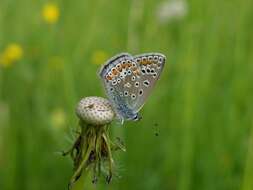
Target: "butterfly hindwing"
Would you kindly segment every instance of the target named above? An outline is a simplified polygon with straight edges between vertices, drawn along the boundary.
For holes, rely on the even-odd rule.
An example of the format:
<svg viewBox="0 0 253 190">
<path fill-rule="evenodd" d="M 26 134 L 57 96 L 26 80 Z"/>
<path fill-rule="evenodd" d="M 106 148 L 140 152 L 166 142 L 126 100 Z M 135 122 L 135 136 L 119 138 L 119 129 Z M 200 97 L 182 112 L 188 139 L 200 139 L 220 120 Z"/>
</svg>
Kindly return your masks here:
<svg viewBox="0 0 253 190">
<path fill-rule="evenodd" d="M 144 104 L 154 87 L 156 83 L 160 77 L 162 71 L 165 63 L 165 59 L 166 59 L 164 55 L 159 53 L 145 53 L 147 54 L 143 54 L 134 56 L 134 60 L 135 60 L 140 69 L 140 76 L 138 79 L 139 85 L 137 98 L 135 103 L 131 108 L 134 110 L 139 111 Z"/>
</svg>

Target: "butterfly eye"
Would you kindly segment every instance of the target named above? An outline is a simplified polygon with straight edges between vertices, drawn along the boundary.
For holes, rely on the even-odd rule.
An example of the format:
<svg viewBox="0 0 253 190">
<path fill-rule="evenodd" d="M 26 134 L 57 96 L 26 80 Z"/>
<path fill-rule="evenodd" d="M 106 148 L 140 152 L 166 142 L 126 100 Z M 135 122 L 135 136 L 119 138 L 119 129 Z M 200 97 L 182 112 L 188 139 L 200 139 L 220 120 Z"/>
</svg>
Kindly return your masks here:
<svg viewBox="0 0 253 190">
<path fill-rule="evenodd" d="M 135 81 L 136 77 L 134 76 L 132 76 L 131 80 L 134 81 Z"/>
<path fill-rule="evenodd" d="M 117 83 L 120 83 L 121 81 L 121 79 L 119 77 L 117 80 Z"/>
<path fill-rule="evenodd" d="M 127 60 L 127 63 L 130 64 L 132 62 L 129 60 Z"/>
<path fill-rule="evenodd" d="M 136 82 L 135 85 L 135 87 L 139 87 L 139 82 Z"/>
<path fill-rule="evenodd" d="M 155 69 L 153 67 L 151 70 L 152 75 L 154 72 L 155 74 Z"/>
<path fill-rule="evenodd" d="M 113 92 L 114 90 L 113 86 L 112 88 L 111 86 L 110 91 Z"/>
<path fill-rule="evenodd" d="M 125 64 L 127 62 L 124 60 L 120 63 Z"/>
<path fill-rule="evenodd" d="M 138 63 L 140 63 L 141 59 L 139 58 L 137 58 L 136 61 Z"/>
<path fill-rule="evenodd" d="M 154 56 L 154 60 L 157 61 L 158 60 L 158 56 Z"/>
<path fill-rule="evenodd" d="M 111 78 L 113 76 L 111 72 L 108 73 L 108 74 Z"/>
<path fill-rule="evenodd" d="M 153 76 L 153 78 L 156 78 L 157 77 L 157 73 L 154 73 Z"/>
<path fill-rule="evenodd" d="M 159 61 L 162 62 L 163 61 L 163 57 L 159 57 Z"/>
<path fill-rule="evenodd" d="M 129 95 L 128 91 L 124 91 L 124 96 L 128 96 Z"/>
<path fill-rule="evenodd" d="M 128 75 L 131 75 L 132 73 L 131 69 L 130 71 L 129 69 L 127 72 Z"/>
<path fill-rule="evenodd" d="M 141 118 L 140 119 L 138 115 L 137 115 L 135 116 L 134 116 L 133 120 L 136 121 L 140 120 Z"/>
</svg>

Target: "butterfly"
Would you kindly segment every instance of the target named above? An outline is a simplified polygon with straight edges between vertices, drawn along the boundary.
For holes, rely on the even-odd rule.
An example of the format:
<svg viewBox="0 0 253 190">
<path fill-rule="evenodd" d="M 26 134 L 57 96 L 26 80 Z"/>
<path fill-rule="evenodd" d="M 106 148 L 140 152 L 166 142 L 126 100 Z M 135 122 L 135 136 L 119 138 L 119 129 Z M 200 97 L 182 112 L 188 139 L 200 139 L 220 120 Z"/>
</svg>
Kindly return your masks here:
<svg viewBox="0 0 253 190">
<path fill-rule="evenodd" d="M 118 117 L 122 124 L 126 120 L 133 120 L 135 121 L 141 119 L 140 113 L 138 113 L 143 106 L 154 87 L 160 76 L 164 67 L 166 59 L 165 55 L 158 53 L 147 53 L 133 56 L 128 53 L 122 53 L 118 54 L 110 59 L 102 66 L 100 70 L 99 75 L 103 82 L 104 87 L 107 95 Z"/>
</svg>

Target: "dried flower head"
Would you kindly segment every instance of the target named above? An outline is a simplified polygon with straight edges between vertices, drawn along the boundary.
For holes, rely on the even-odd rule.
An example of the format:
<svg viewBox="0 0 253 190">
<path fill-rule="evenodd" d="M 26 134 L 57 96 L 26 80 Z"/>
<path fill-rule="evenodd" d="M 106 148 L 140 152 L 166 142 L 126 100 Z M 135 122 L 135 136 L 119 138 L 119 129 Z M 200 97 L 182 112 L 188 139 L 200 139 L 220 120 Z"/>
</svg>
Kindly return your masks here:
<svg viewBox="0 0 253 190">
<path fill-rule="evenodd" d="M 76 113 L 78 117 L 84 121 L 89 124 L 98 125 L 105 125 L 109 123 L 111 123 L 114 118 L 115 115 L 110 103 L 107 99 L 99 97 L 85 97 L 87 98 L 83 98 L 79 103 L 76 109 Z"/>
</svg>

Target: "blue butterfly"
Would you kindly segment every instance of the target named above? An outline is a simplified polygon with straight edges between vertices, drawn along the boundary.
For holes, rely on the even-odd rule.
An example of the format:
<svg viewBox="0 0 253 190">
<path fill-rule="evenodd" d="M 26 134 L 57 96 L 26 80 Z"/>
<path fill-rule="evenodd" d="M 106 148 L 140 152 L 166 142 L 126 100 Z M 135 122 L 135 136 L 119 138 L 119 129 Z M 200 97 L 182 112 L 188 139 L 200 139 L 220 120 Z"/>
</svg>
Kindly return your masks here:
<svg viewBox="0 0 253 190">
<path fill-rule="evenodd" d="M 166 58 L 165 55 L 158 53 L 147 53 L 139 55 L 133 56 L 127 53 L 122 53 L 113 57 L 106 62 L 102 67 L 99 74 L 102 80 L 108 97 L 117 115 L 123 124 L 123 120 L 138 120 L 141 118 L 138 112 L 144 104 L 147 98 L 150 94 L 156 83 L 159 78 L 164 66 Z"/>
</svg>

